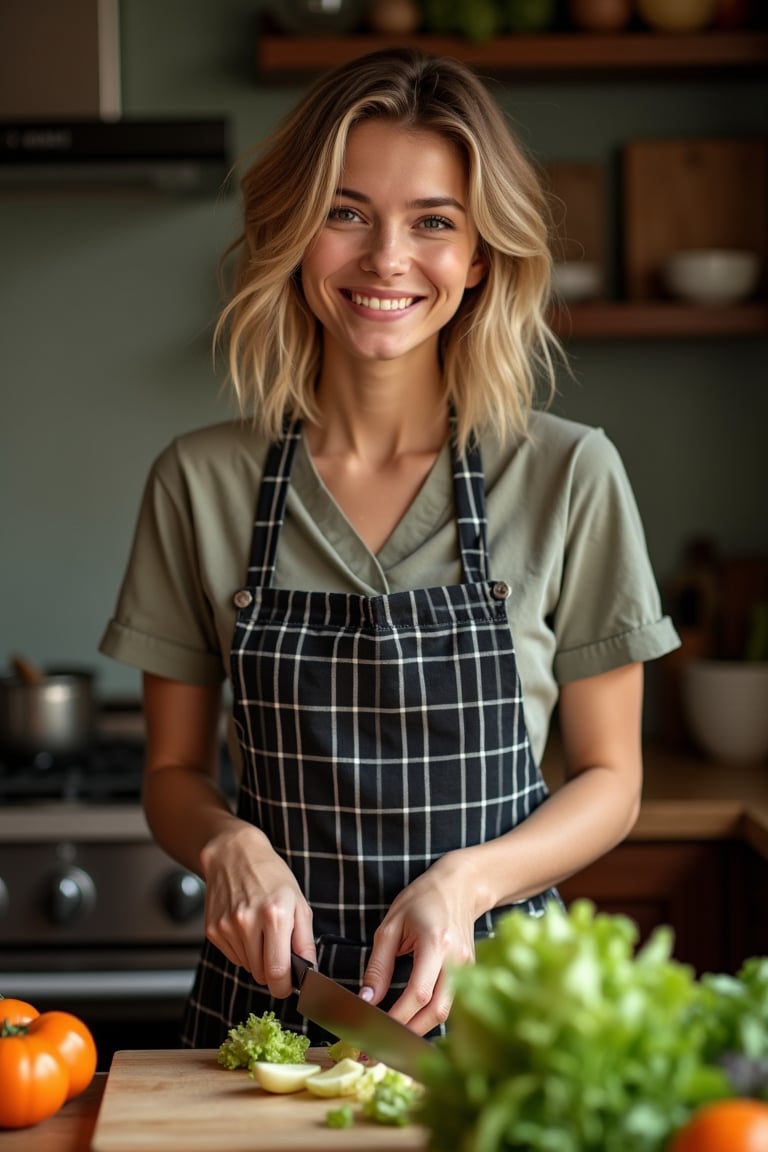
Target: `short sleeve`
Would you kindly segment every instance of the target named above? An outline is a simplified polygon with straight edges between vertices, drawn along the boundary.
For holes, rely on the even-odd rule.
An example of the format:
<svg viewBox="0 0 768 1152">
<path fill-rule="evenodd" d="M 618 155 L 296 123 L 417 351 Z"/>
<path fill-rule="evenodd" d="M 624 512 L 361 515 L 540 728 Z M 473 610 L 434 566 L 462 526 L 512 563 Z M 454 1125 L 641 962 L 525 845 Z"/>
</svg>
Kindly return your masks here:
<svg viewBox="0 0 768 1152">
<path fill-rule="evenodd" d="M 199 547 L 185 475 L 178 461 L 177 446 L 173 443 L 156 461 L 147 480 L 134 534 L 129 561 L 113 618 L 109 621 L 99 648 L 105 654 L 154 674 L 201 685 L 218 685 L 225 676 L 212 606 L 205 592 L 199 558 Z"/>
<path fill-rule="evenodd" d="M 626 663 L 654 659 L 680 645 L 671 621 L 662 614 L 660 598 L 635 497 L 618 451 L 600 429 L 594 429 L 579 442 L 571 461 L 572 472 L 567 512 L 562 577 L 559 599 L 554 615 L 556 642 L 554 669 L 556 679 L 562 683 L 611 670 Z"/>
</svg>

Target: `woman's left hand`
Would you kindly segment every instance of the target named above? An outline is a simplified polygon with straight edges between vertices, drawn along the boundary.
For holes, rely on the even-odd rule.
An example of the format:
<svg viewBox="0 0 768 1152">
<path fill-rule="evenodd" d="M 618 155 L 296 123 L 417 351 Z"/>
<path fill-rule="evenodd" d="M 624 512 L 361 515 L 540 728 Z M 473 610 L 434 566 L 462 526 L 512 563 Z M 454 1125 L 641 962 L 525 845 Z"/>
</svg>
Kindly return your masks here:
<svg viewBox="0 0 768 1152">
<path fill-rule="evenodd" d="M 373 950 L 367 966 L 361 996 L 375 1004 L 379 1003 L 389 989 L 397 956 L 413 954 L 413 968 L 407 985 L 402 994 L 389 1010 L 389 1014 L 419 1034 L 424 1034 L 446 1021 L 451 1003 L 447 968 L 471 962 L 474 958 L 474 922 L 484 909 L 476 909 L 477 890 L 465 850 L 449 853 L 436 862 L 397 896 L 375 934 Z"/>
</svg>

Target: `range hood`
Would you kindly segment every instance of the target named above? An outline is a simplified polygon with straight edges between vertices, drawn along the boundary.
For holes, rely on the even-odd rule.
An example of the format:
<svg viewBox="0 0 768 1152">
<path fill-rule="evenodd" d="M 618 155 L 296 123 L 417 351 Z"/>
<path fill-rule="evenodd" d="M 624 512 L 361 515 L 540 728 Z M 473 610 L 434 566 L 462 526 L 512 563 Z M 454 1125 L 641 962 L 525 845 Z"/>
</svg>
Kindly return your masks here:
<svg viewBox="0 0 768 1152">
<path fill-rule="evenodd" d="M 84 119 L 0 122 L 0 187 L 39 188 L 116 185 L 120 187 L 178 193 L 216 192 L 225 186 L 230 165 L 229 130 L 226 118 L 213 117 L 197 119 L 88 120 Z"/>
<path fill-rule="evenodd" d="M 124 188 L 170 192 L 204 192 L 218 190 L 226 179 L 230 164 L 227 121 L 209 113 L 186 116 L 131 117 L 122 109 L 119 0 L 0 0 L 0 191 L 9 186 L 52 190 L 66 186 L 102 187 L 107 184 Z"/>
</svg>

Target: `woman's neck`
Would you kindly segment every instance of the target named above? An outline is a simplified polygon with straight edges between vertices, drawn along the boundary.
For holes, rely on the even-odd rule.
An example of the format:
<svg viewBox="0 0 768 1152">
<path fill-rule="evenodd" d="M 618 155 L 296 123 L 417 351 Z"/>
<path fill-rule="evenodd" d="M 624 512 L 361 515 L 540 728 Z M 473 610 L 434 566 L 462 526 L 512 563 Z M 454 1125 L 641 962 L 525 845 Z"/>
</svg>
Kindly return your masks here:
<svg viewBox="0 0 768 1152">
<path fill-rule="evenodd" d="M 397 362 L 350 366 L 325 358 L 316 393 L 321 419 L 317 425 L 309 425 L 306 430 L 308 444 L 313 455 L 326 456 L 346 455 L 375 465 L 396 459 L 400 455 L 438 453 L 448 435 L 448 413 L 444 395 L 441 375 L 432 358 L 425 362 L 407 365 Z"/>
<path fill-rule="evenodd" d="M 449 417 L 439 372 L 425 365 L 423 374 L 403 370 L 402 363 L 381 363 L 352 372 L 337 364 L 334 371 L 326 359 L 316 393 L 322 420 L 316 424 L 305 422 L 304 435 L 316 471 L 353 528 L 374 554 L 378 553 L 407 512 L 423 486 L 449 434 Z"/>
</svg>

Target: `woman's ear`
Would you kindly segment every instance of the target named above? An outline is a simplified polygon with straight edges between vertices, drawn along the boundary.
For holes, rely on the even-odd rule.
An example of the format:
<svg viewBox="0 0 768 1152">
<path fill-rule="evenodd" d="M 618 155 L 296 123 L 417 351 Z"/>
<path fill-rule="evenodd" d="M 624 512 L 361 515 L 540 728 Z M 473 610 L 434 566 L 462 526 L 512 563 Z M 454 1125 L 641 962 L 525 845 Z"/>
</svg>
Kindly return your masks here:
<svg viewBox="0 0 768 1152">
<path fill-rule="evenodd" d="M 487 275 L 489 266 L 489 261 L 483 247 L 479 246 L 476 251 L 468 270 L 465 285 L 467 289 L 476 287 L 484 280 Z"/>
</svg>

